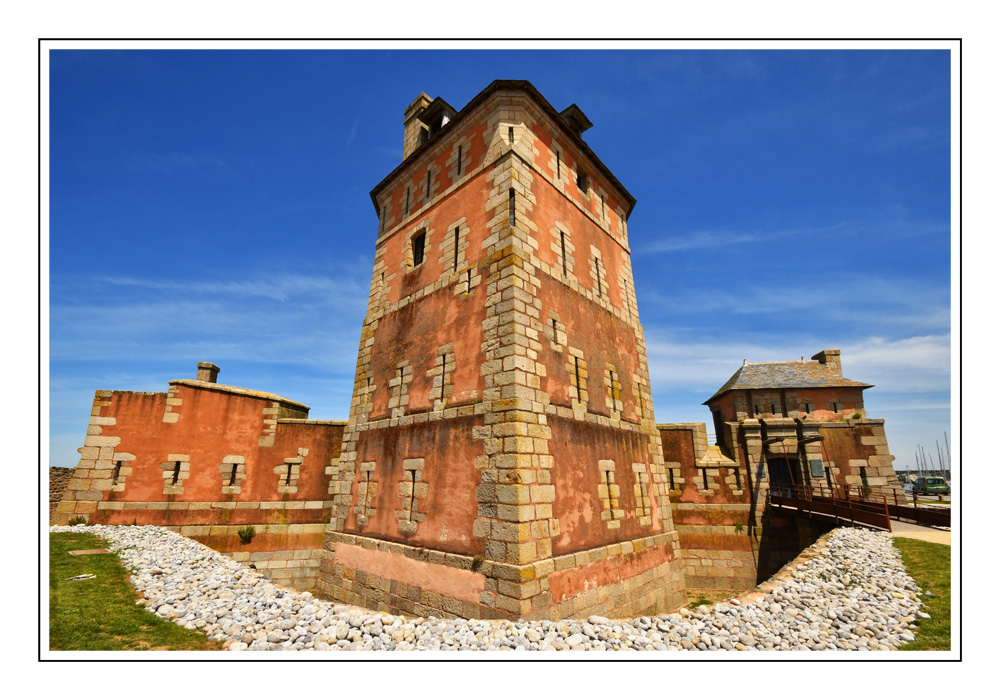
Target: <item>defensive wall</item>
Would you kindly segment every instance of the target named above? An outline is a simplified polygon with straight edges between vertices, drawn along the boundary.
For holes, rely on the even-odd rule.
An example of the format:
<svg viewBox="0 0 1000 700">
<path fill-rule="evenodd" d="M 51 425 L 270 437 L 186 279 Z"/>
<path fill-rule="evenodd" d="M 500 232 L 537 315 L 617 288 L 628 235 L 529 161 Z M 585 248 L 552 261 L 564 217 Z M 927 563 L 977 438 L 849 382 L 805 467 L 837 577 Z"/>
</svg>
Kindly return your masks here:
<svg viewBox="0 0 1000 700">
<path fill-rule="evenodd" d="M 169 527 L 239 560 L 248 561 L 278 581 L 309 588 L 317 577 L 324 529 L 331 507 L 330 478 L 337 460 L 345 422 L 307 420 L 309 407 L 279 396 L 216 383 L 217 366 L 201 362 L 198 380 L 170 380 L 168 392 L 97 391 L 79 463 L 66 486 L 52 519 L 59 525 L 82 516 L 92 524 L 149 524 Z M 245 544 L 239 533 L 252 525 L 253 537 Z"/>
</svg>

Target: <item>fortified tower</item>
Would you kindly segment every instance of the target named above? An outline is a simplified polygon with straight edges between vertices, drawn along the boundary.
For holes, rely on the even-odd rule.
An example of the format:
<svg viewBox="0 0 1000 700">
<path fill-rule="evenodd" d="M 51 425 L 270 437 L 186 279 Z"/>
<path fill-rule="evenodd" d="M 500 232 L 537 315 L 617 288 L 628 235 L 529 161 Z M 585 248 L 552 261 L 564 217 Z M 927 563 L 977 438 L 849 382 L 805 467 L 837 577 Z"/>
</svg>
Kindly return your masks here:
<svg viewBox="0 0 1000 700">
<path fill-rule="evenodd" d="M 326 531 L 319 589 L 339 600 L 395 613 L 478 618 L 559 618 L 600 614 L 614 617 L 674 609 L 682 603 L 682 572 L 659 436 L 654 422 L 644 338 L 637 311 L 626 223 L 636 201 L 580 137 L 591 124 L 575 104 L 558 113 L 528 81 L 495 81 L 460 111 L 422 93 L 404 112 L 404 161 L 370 193 L 378 216 L 374 271 L 361 340 L 350 415 L 330 489 L 334 506 Z"/>
</svg>

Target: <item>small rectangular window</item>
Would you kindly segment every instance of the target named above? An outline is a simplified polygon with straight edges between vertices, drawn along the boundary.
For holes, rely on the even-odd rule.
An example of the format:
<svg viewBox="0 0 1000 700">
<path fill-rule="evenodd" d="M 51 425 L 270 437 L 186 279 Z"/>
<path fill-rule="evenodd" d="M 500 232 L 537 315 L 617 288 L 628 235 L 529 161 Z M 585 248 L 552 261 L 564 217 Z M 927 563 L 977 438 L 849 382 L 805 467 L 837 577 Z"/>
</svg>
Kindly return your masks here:
<svg viewBox="0 0 1000 700">
<path fill-rule="evenodd" d="M 557 164 L 556 175 L 557 179 L 561 180 L 561 153 L 557 151 Z"/>
<path fill-rule="evenodd" d="M 427 235 L 422 231 L 412 238 L 413 263 L 414 267 L 419 266 L 424 260 L 425 236 Z"/>
<path fill-rule="evenodd" d="M 512 187 L 509 190 L 509 226 L 514 227 L 515 225 L 515 191 Z"/>
<path fill-rule="evenodd" d="M 560 244 L 561 248 L 562 268 L 563 277 L 565 278 L 567 275 L 567 267 L 566 248 L 565 233 L 560 231 Z"/>
<path fill-rule="evenodd" d="M 454 231 L 454 250 L 453 271 L 457 271 L 459 254 L 460 234 L 460 228 L 456 227 Z"/>
<path fill-rule="evenodd" d="M 585 194 L 589 192 L 590 186 L 590 179 L 588 175 L 582 172 L 579 172 L 577 178 L 577 186 L 580 191 Z"/>
<path fill-rule="evenodd" d="M 457 150 L 457 174 L 461 176 L 462 168 L 462 145 L 458 145 Z"/>
<path fill-rule="evenodd" d="M 406 216 L 409 212 L 410 194 L 410 190 L 407 186 L 405 194 L 405 206 L 404 210 Z"/>
<path fill-rule="evenodd" d="M 425 190 L 425 199 L 430 199 L 431 190 L 432 170 L 429 166 L 427 173 L 426 183 Z"/>
<path fill-rule="evenodd" d="M 514 127 L 509 125 L 508 130 L 508 134 L 509 144 L 513 145 L 514 139 Z"/>
</svg>

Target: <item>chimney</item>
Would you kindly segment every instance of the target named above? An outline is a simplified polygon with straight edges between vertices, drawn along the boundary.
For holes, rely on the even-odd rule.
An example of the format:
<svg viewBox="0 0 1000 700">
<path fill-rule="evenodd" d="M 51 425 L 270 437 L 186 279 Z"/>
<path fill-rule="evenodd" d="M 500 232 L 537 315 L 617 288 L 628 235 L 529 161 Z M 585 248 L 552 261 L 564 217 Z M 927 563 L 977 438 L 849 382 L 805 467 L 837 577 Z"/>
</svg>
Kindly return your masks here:
<svg viewBox="0 0 1000 700">
<path fill-rule="evenodd" d="M 199 362 L 197 366 L 198 368 L 196 378 L 197 380 L 211 383 L 216 383 L 218 374 L 220 370 L 218 366 L 210 362 Z"/>
<path fill-rule="evenodd" d="M 826 365 L 838 376 L 843 376 L 839 349 L 826 349 L 814 355 L 811 359 L 819 361 L 821 364 Z"/>
<path fill-rule="evenodd" d="M 420 117 L 425 109 L 433 100 L 425 93 L 421 92 L 419 96 L 404 110 L 404 138 L 403 161 L 420 146 L 425 142 L 428 136 L 428 126 L 421 121 Z"/>
</svg>

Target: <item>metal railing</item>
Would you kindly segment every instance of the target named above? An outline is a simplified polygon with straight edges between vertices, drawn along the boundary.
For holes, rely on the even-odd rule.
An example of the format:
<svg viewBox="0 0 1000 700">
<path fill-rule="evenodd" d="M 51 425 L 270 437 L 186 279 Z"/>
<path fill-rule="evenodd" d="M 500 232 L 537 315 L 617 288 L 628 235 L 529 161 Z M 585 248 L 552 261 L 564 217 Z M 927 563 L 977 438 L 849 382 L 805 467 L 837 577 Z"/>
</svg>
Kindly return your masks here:
<svg viewBox="0 0 1000 700">
<path fill-rule="evenodd" d="M 862 524 L 891 531 L 891 520 L 886 495 L 875 496 L 870 492 L 866 493 L 864 487 L 840 486 L 831 487 L 778 484 L 772 484 L 768 496 L 770 504 L 775 507 L 794 510 L 799 514 L 810 516 L 817 515 L 831 519 L 837 524 Z"/>
<path fill-rule="evenodd" d="M 950 527 L 950 508 L 935 508 L 918 507 L 916 495 L 912 496 L 912 504 L 903 491 L 886 487 L 844 486 L 815 486 L 772 484 L 769 495 L 770 502 L 777 507 L 792 508 L 803 514 L 813 513 L 832 517 L 838 524 L 843 521 L 853 524 L 860 523 L 891 530 L 891 519 L 910 520 L 922 525 Z"/>
</svg>

